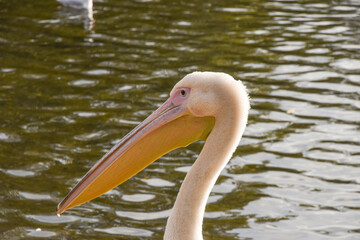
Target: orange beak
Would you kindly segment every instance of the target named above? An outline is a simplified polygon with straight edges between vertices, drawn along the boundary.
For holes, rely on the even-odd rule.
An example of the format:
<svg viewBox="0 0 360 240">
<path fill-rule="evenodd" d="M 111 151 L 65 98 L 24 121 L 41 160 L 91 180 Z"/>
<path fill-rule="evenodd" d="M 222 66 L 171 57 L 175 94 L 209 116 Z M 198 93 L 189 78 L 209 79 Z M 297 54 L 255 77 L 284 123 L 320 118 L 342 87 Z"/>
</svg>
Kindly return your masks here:
<svg viewBox="0 0 360 240">
<path fill-rule="evenodd" d="M 141 123 L 129 133 L 94 165 L 82 179 L 60 203 L 57 207 L 57 213 L 58 215 L 71 208 L 91 200 L 107 192 L 130 178 L 160 157 L 174 149 L 186 146 L 193 142 L 200 140 L 205 140 L 211 131 L 215 123 L 214 117 L 195 117 L 188 111 L 184 103 L 176 106 L 169 98 L 164 104 Z"/>
</svg>

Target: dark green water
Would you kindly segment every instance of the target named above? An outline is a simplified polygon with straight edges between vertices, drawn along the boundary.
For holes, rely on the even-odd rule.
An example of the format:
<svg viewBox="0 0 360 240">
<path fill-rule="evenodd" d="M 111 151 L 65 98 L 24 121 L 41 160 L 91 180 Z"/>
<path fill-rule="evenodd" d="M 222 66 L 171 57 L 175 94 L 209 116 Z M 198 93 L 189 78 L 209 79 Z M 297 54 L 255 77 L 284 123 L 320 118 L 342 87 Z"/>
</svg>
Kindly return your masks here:
<svg viewBox="0 0 360 240">
<path fill-rule="evenodd" d="M 174 84 L 186 74 L 196 70 L 221 71 L 243 80 L 250 92 L 252 107 L 246 132 L 237 150 L 215 186 L 209 200 L 203 230 L 206 239 L 360 239 L 360 5 L 359 1 L 147 1 L 129 1 L 101 0 L 94 2 L 93 21 L 86 12 L 64 7 L 54 0 L 0 1 L 0 184 L 0 239 L 161 239 L 166 221 L 183 178 L 201 149 L 202 143 L 196 143 L 185 149 L 178 149 L 160 159 L 127 182 L 94 201 L 68 211 L 59 218 L 55 214 L 56 205 L 97 160 L 117 141 L 160 105 L 167 97 Z"/>
</svg>

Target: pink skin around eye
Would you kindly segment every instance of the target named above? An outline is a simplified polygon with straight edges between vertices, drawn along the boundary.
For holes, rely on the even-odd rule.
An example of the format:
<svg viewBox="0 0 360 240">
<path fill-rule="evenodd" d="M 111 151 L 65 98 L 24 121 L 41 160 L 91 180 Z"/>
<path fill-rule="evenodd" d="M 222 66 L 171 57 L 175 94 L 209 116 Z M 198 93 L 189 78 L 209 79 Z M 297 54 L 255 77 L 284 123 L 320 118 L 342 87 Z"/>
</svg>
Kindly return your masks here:
<svg viewBox="0 0 360 240">
<path fill-rule="evenodd" d="M 180 89 L 176 89 L 172 95 L 170 97 L 172 103 L 176 106 L 183 104 L 188 98 L 190 94 L 190 88 L 178 88 Z M 181 92 L 183 90 L 185 91 L 185 95 L 182 95 Z"/>
</svg>

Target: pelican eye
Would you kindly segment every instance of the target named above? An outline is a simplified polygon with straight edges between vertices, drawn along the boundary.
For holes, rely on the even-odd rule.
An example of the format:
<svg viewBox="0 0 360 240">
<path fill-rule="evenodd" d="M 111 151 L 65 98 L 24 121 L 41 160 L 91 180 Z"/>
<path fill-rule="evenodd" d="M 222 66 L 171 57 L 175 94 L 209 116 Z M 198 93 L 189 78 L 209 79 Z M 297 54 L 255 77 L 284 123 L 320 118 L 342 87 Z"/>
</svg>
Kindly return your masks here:
<svg viewBox="0 0 360 240">
<path fill-rule="evenodd" d="M 185 97 L 186 95 L 186 90 L 185 89 L 181 89 L 180 92 L 181 96 Z"/>
</svg>

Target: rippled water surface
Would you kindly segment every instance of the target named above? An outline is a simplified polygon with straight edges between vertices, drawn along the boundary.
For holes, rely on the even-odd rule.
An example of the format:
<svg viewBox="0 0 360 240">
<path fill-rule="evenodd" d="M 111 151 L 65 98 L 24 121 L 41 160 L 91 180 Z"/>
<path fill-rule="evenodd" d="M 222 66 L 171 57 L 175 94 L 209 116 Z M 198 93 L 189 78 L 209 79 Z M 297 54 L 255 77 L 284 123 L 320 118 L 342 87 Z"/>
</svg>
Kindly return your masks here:
<svg viewBox="0 0 360 240">
<path fill-rule="evenodd" d="M 173 85 L 185 75 L 196 70 L 221 71 L 243 80 L 250 92 L 252 107 L 249 118 L 249 123 L 239 147 L 218 180 L 208 201 L 203 229 L 205 239 L 360 239 L 360 1 L 194 1 L 132 1 L 96 0 L 92 12 L 65 6 L 55 0 L 21 1 L 0 0 L 0 171 L 0 238 L 6 239 L 161 239 L 166 221 L 183 178 L 201 149 L 202 143 L 196 143 L 185 149 L 178 149 L 163 157 L 127 182 L 95 200 L 70 210 L 58 218 L 55 214 L 56 205 L 97 160 L 115 143 L 161 104 L 167 97 Z"/>
</svg>

